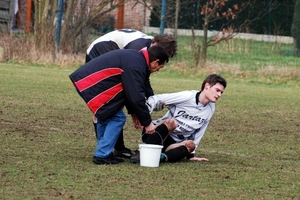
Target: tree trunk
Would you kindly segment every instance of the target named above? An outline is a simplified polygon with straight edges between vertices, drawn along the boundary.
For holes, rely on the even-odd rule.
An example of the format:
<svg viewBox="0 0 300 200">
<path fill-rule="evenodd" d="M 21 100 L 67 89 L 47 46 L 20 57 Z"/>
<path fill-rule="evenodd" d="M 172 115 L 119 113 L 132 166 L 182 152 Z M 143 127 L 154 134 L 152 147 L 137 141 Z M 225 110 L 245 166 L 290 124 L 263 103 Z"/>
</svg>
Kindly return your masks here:
<svg viewBox="0 0 300 200">
<path fill-rule="evenodd" d="M 180 0 L 176 0 L 175 14 L 175 18 L 174 31 L 174 36 L 176 39 L 177 35 L 178 23 L 178 16 L 180 5 Z"/>
<path fill-rule="evenodd" d="M 53 42 L 54 34 L 53 32 L 54 28 L 53 21 L 54 17 L 52 17 L 50 12 L 49 12 L 53 6 L 55 2 L 56 1 L 52 1 L 52 4 L 50 4 L 50 0 L 41 0 L 39 1 L 35 1 L 35 22 L 34 26 L 35 44 L 37 49 L 39 50 L 43 50 L 47 49 L 48 50 L 54 47 Z"/>
<path fill-rule="evenodd" d="M 40 9 L 40 1 L 36 1 L 35 6 L 35 23 L 34 27 L 35 39 L 35 44 L 37 47 L 40 46 L 40 41 L 41 41 L 39 36 L 41 35 L 40 31 L 41 29 L 40 25 L 41 26 L 39 18 L 41 10 Z"/>
<path fill-rule="evenodd" d="M 297 0 L 295 6 L 294 16 L 293 20 L 292 29 L 292 35 L 294 39 L 294 45 L 295 49 L 294 54 L 298 56 L 300 55 L 300 0 Z"/>
<path fill-rule="evenodd" d="M 89 42 L 87 38 L 87 34 L 92 20 L 97 19 L 103 17 L 111 11 L 117 8 L 127 2 L 129 0 L 123 0 L 121 5 L 117 3 L 113 0 L 108 0 L 102 1 L 98 4 L 94 5 L 92 0 L 79 0 L 75 0 L 71 1 L 65 1 L 63 16 L 63 21 L 61 29 L 60 38 L 60 42 L 59 46 L 62 53 L 84 51 L 86 47 L 86 43 Z M 34 1 L 35 11 L 35 22 L 34 26 L 35 42 L 36 48 L 41 50 L 52 51 L 52 47 L 55 51 L 55 43 L 56 31 L 57 22 L 55 25 L 55 17 L 57 17 L 58 4 L 58 0 L 38 0 Z M 89 7 L 87 5 L 93 5 Z"/>
<path fill-rule="evenodd" d="M 63 15 L 64 22 L 62 26 L 61 38 L 61 42 L 60 46 L 62 51 L 68 52 L 71 51 L 72 53 L 72 50 L 75 45 L 75 36 L 76 34 L 74 29 L 74 25 L 72 19 L 75 13 L 76 4 L 77 6 L 78 4 L 78 0 L 73 0 L 72 2 L 68 4 L 68 6 Z"/>
<path fill-rule="evenodd" d="M 192 29 L 192 49 L 194 57 L 194 64 L 197 69 L 197 65 L 198 66 L 200 60 L 201 46 L 197 44 L 196 38 L 193 26 Z"/>
<path fill-rule="evenodd" d="M 203 26 L 203 36 L 201 48 L 200 59 L 200 67 L 204 67 L 205 63 L 206 63 L 207 53 L 207 45 L 208 35 L 208 31 L 209 15 L 207 11 L 205 14 Z M 207 6 L 208 8 L 208 3 L 206 4 Z"/>
</svg>

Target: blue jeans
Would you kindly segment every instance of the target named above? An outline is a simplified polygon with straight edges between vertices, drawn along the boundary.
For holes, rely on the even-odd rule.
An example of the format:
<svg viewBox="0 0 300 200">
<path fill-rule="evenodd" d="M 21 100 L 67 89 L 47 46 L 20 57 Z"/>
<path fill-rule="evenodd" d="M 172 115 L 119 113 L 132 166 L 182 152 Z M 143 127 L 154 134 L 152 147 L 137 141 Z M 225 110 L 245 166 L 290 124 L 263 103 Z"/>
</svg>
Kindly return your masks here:
<svg viewBox="0 0 300 200">
<path fill-rule="evenodd" d="M 94 155 L 101 158 L 105 158 L 109 156 L 113 149 L 121 131 L 122 130 L 126 120 L 126 116 L 122 110 L 119 110 L 116 114 L 105 121 L 104 122 L 100 122 L 100 120 L 97 120 L 97 146 Z"/>
</svg>

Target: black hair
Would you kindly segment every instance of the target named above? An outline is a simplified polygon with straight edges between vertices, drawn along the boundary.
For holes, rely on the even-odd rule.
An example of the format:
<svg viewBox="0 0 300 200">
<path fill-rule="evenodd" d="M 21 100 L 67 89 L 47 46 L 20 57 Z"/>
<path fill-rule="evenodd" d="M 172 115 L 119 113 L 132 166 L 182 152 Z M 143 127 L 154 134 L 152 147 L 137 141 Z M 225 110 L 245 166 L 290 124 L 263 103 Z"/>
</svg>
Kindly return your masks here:
<svg viewBox="0 0 300 200">
<path fill-rule="evenodd" d="M 151 46 L 148 50 L 150 64 L 153 60 L 154 61 L 158 59 L 159 61 L 158 63 L 161 65 L 168 62 L 169 58 L 168 59 L 168 55 L 165 50 L 161 46 L 155 45 L 156 46 Z"/>
<path fill-rule="evenodd" d="M 203 91 L 206 83 L 209 83 L 211 87 L 212 86 L 213 86 L 218 83 L 222 85 L 224 88 L 225 89 L 227 85 L 227 83 L 225 79 L 219 75 L 217 74 L 210 74 L 210 76 L 209 74 L 203 82 L 201 87 L 201 91 Z"/>
<path fill-rule="evenodd" d="M 153 41 L 154 42 L 158 45 L 164 48 L 167 53 L 169 56 L 171 58 L 175 56 L 176 56 L 177 52 L 177 42 L 175 38 L 171 35 L 165 34 L 162 34 L 154 36 Z"/>
</svg>

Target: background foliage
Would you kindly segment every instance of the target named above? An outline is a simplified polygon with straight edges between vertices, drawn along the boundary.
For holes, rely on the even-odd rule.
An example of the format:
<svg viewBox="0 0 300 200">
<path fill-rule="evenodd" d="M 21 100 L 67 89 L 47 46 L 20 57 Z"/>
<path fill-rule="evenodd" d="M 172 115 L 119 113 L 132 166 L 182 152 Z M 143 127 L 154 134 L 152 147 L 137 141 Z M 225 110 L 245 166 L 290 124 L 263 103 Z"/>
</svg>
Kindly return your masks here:
<svg viewBox="0 0 300 200">
<path fill-rule="evenodd" d="M 291 28 L 295 4 L 295 0 L 278 0 L 276 8 L 262 18 L 249 25 L 244 32 L 250 33 L 263 34 L 278 35 L 291 36 Z M 192 26 L 196 29 L 202 29 L 203 20 L 200 14 L 201 7 L 208 1 L 206 0 L 188 0 L 186 1 L 181 1 L 180 4 L 179 17 L 179 21 L 178 28 L 191 29 Z M 229 23 L 228 26 L 237 25 L 243 22 L 247 19 L 252 19 L 256 17 L 258 13 L 262 11 L 265 8 L 269 6 L 270 2 L 266 0 L 262 1 L 253 1 L 247 10 L 239 14 L 238 19 Z M 150 26 L 159 27 L 160 22 L 161 0 L 154 0 L 155 4 L 151 15 Z M 168 4 L 166 14 L 167 27 L 172 28 L 174 27 L 174 16 L 175 0 L 168 0 Z M 222 27 L 223 23 L 227 23 L 227 20 L 219 20 L 210 24 L 210 30 L 220 30 L 220 27 Z M 239 0 L 231 0 L 226 3 L 226 7 L 224 9 L 232 7 L 235 4 L 239 4 L 242 2 Z"/>
</svg>

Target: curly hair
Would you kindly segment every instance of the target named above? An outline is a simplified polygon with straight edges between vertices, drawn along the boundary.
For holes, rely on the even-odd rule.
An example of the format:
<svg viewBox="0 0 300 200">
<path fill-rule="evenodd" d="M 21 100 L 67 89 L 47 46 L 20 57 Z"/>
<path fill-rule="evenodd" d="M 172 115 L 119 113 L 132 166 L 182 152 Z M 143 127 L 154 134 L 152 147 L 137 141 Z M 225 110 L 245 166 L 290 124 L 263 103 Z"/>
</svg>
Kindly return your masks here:
<svg viewBox="0 0 300 200">
<path fill-rule="evenodd" d="M 160 46 L 163 47 L 169 56 L 171 58 L 175 56 L 176 56 L 177 52 L 177 41 L 172 35 L 164 34 L 161 34 L 154 36 L 152 43 L 155 43 Z"/>
</svg>

